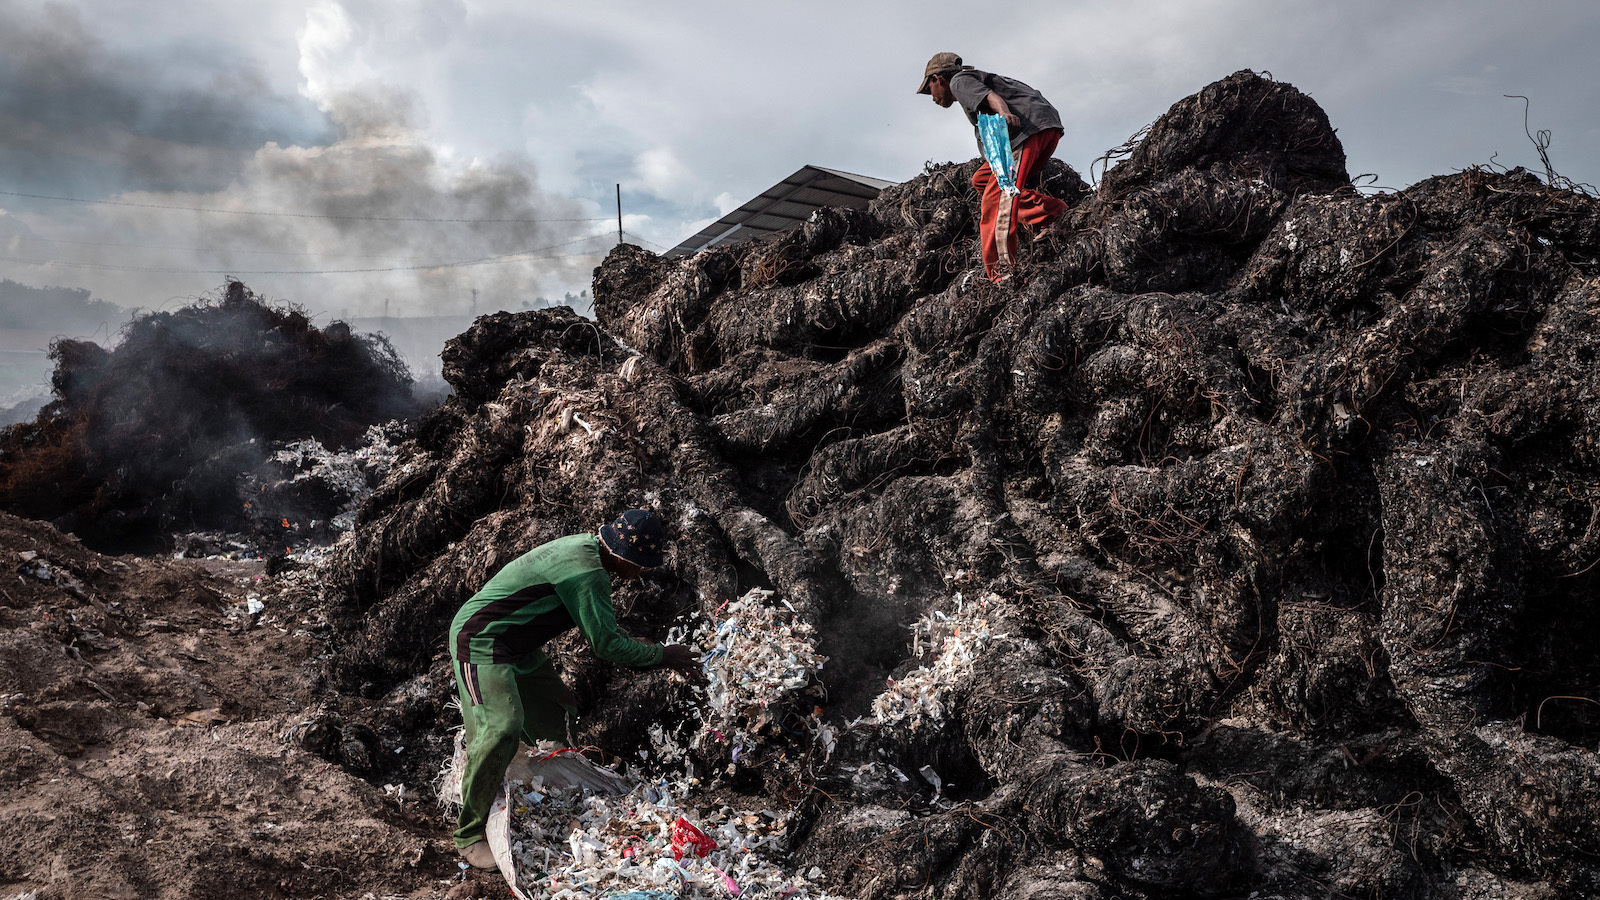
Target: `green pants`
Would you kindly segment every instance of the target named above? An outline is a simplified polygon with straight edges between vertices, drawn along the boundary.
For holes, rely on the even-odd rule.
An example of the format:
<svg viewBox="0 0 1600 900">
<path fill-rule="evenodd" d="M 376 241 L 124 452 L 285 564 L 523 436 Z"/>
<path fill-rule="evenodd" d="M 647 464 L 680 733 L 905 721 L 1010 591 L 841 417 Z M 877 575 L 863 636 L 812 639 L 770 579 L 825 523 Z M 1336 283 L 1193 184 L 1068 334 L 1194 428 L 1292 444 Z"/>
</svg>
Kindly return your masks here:
<svg viewBox="0 0 1600 900">
<path fill-rule="evenodd" d="M 462 807 L 454 840 L 460 848 L 484 839 L 490 807 L 502 784 L 508 766 L 523 740 L 531 744 L 539 740 L 566 741 L 566 714 L 577 711 L 558 702 L 566 690 L 547 655 L 540 650 L 517 662 L 500 664 L 465 664 L 455 660 L 454 669 L 465 726 L 466 762 L 462 780 Z"/>
</svg>

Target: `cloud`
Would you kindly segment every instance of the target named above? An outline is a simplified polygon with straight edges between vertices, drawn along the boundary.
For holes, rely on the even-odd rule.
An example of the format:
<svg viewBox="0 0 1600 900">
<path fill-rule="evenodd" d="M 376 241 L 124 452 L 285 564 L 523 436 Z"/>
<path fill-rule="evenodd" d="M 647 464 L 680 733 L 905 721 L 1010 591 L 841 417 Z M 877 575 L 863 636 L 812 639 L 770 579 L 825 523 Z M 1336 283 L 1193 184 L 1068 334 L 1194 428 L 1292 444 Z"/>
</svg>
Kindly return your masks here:
<svg viewBox="0 0 1600 900">
<path fill-rule="evenodd" d="M 14 252 L 20 247 L 19 238 L 35 237 L 33 230 L 16 217 L 11 215 L 7 210 L 0 208 L 0 249 L 4 249 L 9 253 Z"/>
<path fill-rule="evenodd" d="M 320 147 L 265 144 L 248 157 L 225 188 L 207 192 L 126 192 L 115 201 L 140 206 L 98 205 L 77 211 L 72 234 L 100 239 L 100 244 L 44 247 L 41 252 L 68 253 L 73 263 L 55 269 L 66 273 L 83 264 L 117 267 L 107 271 L 78 269 L 77 283 L 98 284 L 98 295 L 133 305 L 155 305 L 174 282 L 214 286 L 222 274 L 236 274 L 260 292 L 328 310 L 370 313 L 389 304 L 394 312 L 410 315 L 468 310 L 474 288 L 479 291 L 479 308 L 514 308 L 552 287 L 587 283 L 587 273 L 616 240 L 603 223 L 586 222 L 580 205 L 541 190 L 533 165 L 527 159 L 469 160 L 458 166 L 442 161 L 405 115 L 413 106 L 405 97 L 375 88 L 328 95 L 324 103 L 341 139 Z M 215 276 L 156 271 L 127 273 L 126 269 L 205 269 Z M 190 207 L 235 212 L 198 213 L 149 207 Z M 501 257 L 480 266 L 450 264 Z M 293 211 L 295 215 L 252 215 L 262 211 Z"/>
<path fill-rule="evenodd" d="M 201 54 L 192 47 L 153 47 L 136 56 L 109 48 L 75 7 L 53 4 L 28 10 L 9 0 L 0 0 L 0 166 L 10 185 L 40 192 L 61 192 L 132 186 L 168 189 L 206 189 L 226 183 L 242 159 L 269 140 L 314 141 L 329 136 L 326 120 L 303 100 L 272 91 L 260 69 L 246 59 Z"/>
<path fill-rule="evenodd" d="M 124 305 L 159 306 L 171 296 L 191 296 L 216 287 L 225 273 L 239 276 L 260 293 L 337 313 L 461 313 L 471 308 L 475 289 L 478 308 L 517 308 L 541 295 L 581 287 L 616 237 L 592 210 L 541 188 L 533 163 L 524 155 L 462 156 L 443 146 L 428 130 L 426 105 L 416 89 L 379 77 L 388 62 L 368 63 L 375 38 L 369 26 L 336 2 L 311 6 L 296 39 L 302 83 L 296 103 L 315 108 L 320 140 L 296 141 L 258 121 L 220 155 L 185 134 L 132 135 L 107 152 L 123 186 L 102 204 L 65 206 L 34 203 L 17 223 L 37 225 L 27 241 L 12 241 L 13 257 L 52 262 L 5 268 L 24 280 L 80 284 Z M 110 90 L 87 63 L 46 53 L 44 59 L 11 63 L 35 95 L 54 82 L 70 82 L 77 94 Z M 100 48 L 81 17 L 64 10 L 48 23 L 22 19 L 35 31 L 54 35 L 56 48 Z M 205 168 L 207 176 L 141 180 L 130 175 L 139 139 L 150 143 L 149 155 L 184 169 Z M 153 69 L 133 67 L 151 80 L 121 89 L 152 109 L 178 108 L 182 91 L 165 91 Z M 63 134 L 45 127 L 42 145 Z M 371 9 L 367 21 L 384 19 Z"/>
</svg>

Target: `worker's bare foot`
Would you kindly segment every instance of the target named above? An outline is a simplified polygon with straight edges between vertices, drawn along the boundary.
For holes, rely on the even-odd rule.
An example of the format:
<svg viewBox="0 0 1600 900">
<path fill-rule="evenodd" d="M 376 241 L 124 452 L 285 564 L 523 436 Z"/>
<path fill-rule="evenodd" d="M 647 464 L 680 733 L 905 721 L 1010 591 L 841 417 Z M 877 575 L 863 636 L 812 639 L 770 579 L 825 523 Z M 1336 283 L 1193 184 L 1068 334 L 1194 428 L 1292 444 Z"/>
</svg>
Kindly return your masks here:
<svg viewBox="0 0 1600 900">
<path fill-rule="evenodd" d="M 486 840 L 480 840 L 458 851 L 465 862 L 478 869 L 497 869 L 497 863 Z"/>
</svg>

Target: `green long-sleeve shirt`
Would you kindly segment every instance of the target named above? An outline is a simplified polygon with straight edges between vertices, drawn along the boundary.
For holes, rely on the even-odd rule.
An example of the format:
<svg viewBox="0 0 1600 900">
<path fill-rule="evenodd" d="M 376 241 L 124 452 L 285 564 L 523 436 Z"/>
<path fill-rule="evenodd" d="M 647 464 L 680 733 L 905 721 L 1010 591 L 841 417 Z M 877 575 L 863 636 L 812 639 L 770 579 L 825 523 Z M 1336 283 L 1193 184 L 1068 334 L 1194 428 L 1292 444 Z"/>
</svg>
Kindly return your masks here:
<svg viewBox="0 0 1600 900">
<path fill-rule="evenodd" d="M 615 619 L 609 576 L 602 565 L 596 536 L 580 533 L 545 543 L 507 564 L 461 607 L 452 623 L 449 642 L 452 655 L 458 661 L 481 665 L 521 660 L 540 649 L 548 641 L 576 625 L 601 660 L 633 667 L 654 666 L 662 660 L 661 645 L 635 640 L 620 631 Z"/>
</svg>

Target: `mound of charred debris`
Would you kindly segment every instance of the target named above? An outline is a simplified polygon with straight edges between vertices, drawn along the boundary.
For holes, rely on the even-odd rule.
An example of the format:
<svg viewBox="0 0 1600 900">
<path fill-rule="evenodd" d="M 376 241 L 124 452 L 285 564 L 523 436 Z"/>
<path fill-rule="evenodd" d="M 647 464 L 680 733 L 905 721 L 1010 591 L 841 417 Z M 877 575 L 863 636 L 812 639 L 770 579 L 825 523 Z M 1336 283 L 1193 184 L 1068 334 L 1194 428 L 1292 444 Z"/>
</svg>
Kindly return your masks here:
<svg viewBox="0 0 1600 900">
<path fill-rule="evenodd" d="M 652 637 L 714 619 L 752 587 L 773 589 L 770 606 L 815 628 L 821 683 L 764 720 L 756 746 L 709 739 L 686 751 L 701 779 L 800 813 L 792 860 L 840 894 L 864 897 L 1571 897 L 1600 895 L 1600 607 L 1591 601 L 1600 582 L 1600 203 L 1522 173 L 1473 169 L 1372 196 L 1351 189 L 1340 144 L 1320 107 L 1293 87 L 1241 71 L 1174 105 L 1091 190 L 1059 161 L 1043 175 L 1074 207 L 1065 222 L 1023 244 L 1022 269 L 1003 287 L 985 280 L 974 242 L 973 163 L 935 166 L 859 211 L 823 210 L 787 237 L 669 260 L 623 245 L 596 271 L 596 325 L 562 310 L 487 315 L 446 347 L 443 370 L 456 395 L 425 420 L 369 503 L 336 568 L 344 620 L 333 684 L 391 701 L 408 728 L 442 732 L 454 714 L 406 697 L 449 694 L 442 640 L 451 613 L 497 568 L 542 540 L 592 528 L 626 506 L 651 505 L 673 522 L 676 544 L 665 572 L 619 592 L 629 628 Z M 660 765 L 679 733 L 691 689 L 665 675 L 606 668 L 569 643 L 555 652 L 584 702 L 583 742 Z"/>
<path fill-rule="evenodd" d="M 0 431 L 0 509 L 29 518 L 49 520 L 101 550 L 164 550 L 173 533 L 203 530 L 246 533 L 279 550 L 315 518 L 324 527 L 346 499 L 334 479 L 297 479 L 308 444 L 288 464 L 272 459 L 277 442 L 313 441 L 316 454 L 373 440 L 368 428 L 417 413 L 406 366 L 383 337 L 354 333 L 341 321 L 319 330 L 298 307 L 265 303 L 239 282 L 230 282 L 220 300 L 138 317 L 128 324 L 112 351 L 88 341 L 61 339 L 52 344 L 54 399 L 35 420 Z"/>
</svg>

